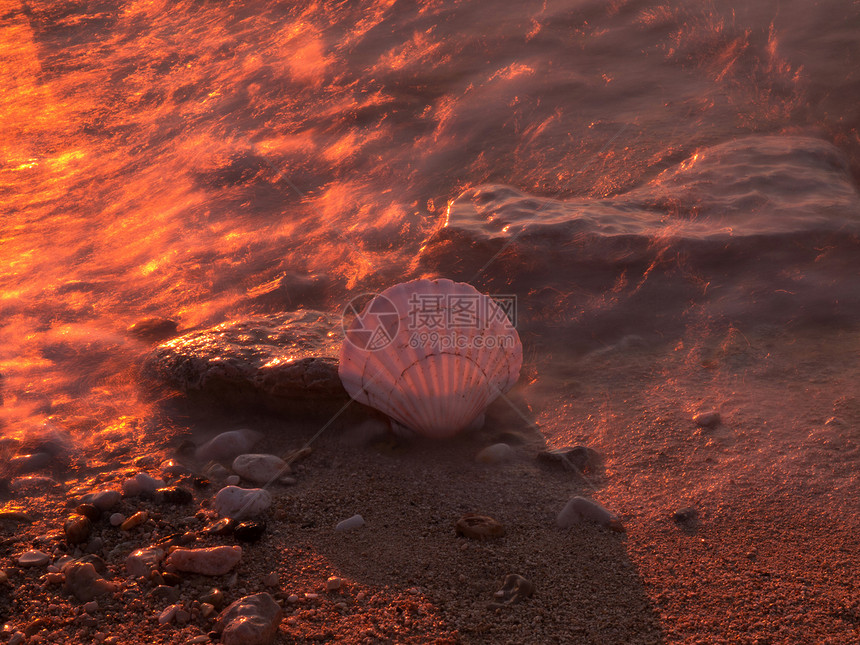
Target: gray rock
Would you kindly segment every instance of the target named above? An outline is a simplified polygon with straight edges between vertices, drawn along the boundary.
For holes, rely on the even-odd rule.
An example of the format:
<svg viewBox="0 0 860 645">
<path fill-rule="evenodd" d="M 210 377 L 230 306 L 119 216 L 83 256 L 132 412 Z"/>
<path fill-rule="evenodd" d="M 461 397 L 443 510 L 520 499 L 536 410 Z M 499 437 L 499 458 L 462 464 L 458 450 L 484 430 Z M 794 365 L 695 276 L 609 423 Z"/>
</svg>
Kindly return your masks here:
<svg viewBox="0 0 860 645">
<path fill-rule="evenodd" d="M 146 374 L 193 397 L 216 403 L 244 407 L 264 405 L 281 410 L 319 409 L 320 403 L 344 401 L 348 398 L 337 373 L 337 358 L 341 342 L 341 320 L 327 314 L 309 310 L 300 310 L 266 317 L 255 317 L 237 322 L 224 323 L 212 328 L 193 332 L 159 345 L 146 359 L 144 369 Z"/>
<path fill-rule="evenodd" d="M 567 529 L 584 522 L 595 522 L 603 526 L 615 529 L 622 530 L 619 518 L 614 514 L 592 500 L 577 496 L 569 500 L 557 517 L 556 522 L 559 528 Z"/>
<path fill-rule="evenodd" d="M 249 451 L 262 437 L 261 433 L 248 429 L 241 429 L 233 431 L 224 432 L 216 436 L 199 448 L 196 453 L 197 458 L 202 461 L 231 461 L 241 454 Z"/>
<path fill-rule="evenodd" d="M 291 470 L 285 461 L 275 455 L 267 454 L 242 454 L 235 458 L 232 464 L 232 468 L 235 473 L 246 480 L 258 484 L 264 484 L 278 479 L 283 476 L 290 474 Z"/>
<path fill-rule="evenodd" d="M 241 598 L 230 605 L 221 613 L 216 624 L 216 631 L 221 631 L 221 640 L 224 645 L 271 645 L 274 641 L 282 615 L 282 610 L 269 593 L 260 593 L 254 595 Z"/>
<path fill-rule="evenodd" d="M 148 496 L 152 496 L 156 490 L 167 485 L 164 480 L 152 477 L 146 473 L 140 472 L 133 477 L 125 480 L 122 485 L 123 493 L 126 497 Z"/>
<path fill-rule="evenodd" d="M 353 530 L 364 526 L 365 522 L 361 515 L 357 514 L 351 517 L 341 521 L 335 527 L 335 531 L 341 532 Z"/>
<path fill-rule="evenodd" d="M 105 490 L 85 495 L 80 499 L 80 503 L 85 504 L 90 504 L 102 511 L 108 511 L 120 501 L 122 497 L 120 491 L 110 490 Z"/>
<path fill-rule="evenodd" d="M 227 517 L 237 520 L 242 520 L 252 518 L 263 513 L 271 506 L 272 500 L 271 496 L 266 490 L 257 488 L 251 489 L 245 489 L 234 486 L 226 486 L 217 493 L 215 500 L 215 508 L 221 517 Z"/>
</svg>

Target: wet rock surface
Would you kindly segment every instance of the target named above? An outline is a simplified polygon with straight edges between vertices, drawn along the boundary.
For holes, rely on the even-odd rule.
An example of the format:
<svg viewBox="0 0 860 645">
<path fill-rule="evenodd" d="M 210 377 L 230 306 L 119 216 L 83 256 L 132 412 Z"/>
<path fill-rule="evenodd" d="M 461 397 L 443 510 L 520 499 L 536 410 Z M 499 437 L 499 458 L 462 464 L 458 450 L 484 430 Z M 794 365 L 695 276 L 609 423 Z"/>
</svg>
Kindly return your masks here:
<svg viewBox="0 0 860 645">
<path fill-rule="evenodd" d="M 341 320 L 324 313 L 310 310 L 301 310 L 264 317 L 254 317 L 235 322 L 227 322 L 211 328 L 192 332 L 159 345 L 145 360 L 144 373 L 195 398 L 202 397 L 214 403 L 243 407 L 262 404 L 275 409 L 304 410 L 317 408 L 326 402 L 345 401 L 347 397 L 337 373 L 337 356 L 341 340 Z"/>
</svg>

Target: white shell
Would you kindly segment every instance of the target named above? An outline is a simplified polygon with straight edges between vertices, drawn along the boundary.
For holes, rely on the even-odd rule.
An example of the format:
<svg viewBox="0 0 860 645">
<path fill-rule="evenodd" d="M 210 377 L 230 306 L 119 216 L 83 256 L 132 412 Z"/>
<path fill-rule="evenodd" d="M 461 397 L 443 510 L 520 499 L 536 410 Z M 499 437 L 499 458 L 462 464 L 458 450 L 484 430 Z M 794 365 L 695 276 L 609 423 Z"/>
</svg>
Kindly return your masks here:
<svg viewBox="0 0 860 645">
<path fill-rule="evenodd" d="M 347 392 L 356 400 L 381 411 L 408 428 L 426 436 L 441 438 L 451 436 L 473 424 L 496 397 L 510 389 L 518 380 L 522 362 L 522 346 L 517 332 L 500 306 L 490 297 L 480 293 L 470 285 L 445 279 L 431 280 L 424 279 L 396 285 L 377 295 L 347 329 L 340 355 L 339 375 Z"/>
</svg>

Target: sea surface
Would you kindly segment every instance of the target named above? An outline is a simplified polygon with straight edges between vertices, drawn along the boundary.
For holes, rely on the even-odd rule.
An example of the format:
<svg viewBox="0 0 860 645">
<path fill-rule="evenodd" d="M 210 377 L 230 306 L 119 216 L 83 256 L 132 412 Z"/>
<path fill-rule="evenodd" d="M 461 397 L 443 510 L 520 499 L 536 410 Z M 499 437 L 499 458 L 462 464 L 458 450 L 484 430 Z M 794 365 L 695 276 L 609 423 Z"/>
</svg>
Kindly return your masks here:
<svg viewBox="0 0 860 645">
<path fill-rule="evenodd" d="M 860 4 L 846 0 L 733 2 L 620 0 L 287 2 L 0 0 L 0 372 L 3 376 L 2 433 L 22 438 L 49 423 L 72 436 L 99 443 L 139 437 L 151 405 L 138 386 L 137 367 L 151 344 L 126 333 L 132 323 L 151 316 L 176 320 L 181 331 L 248 316 L 304 307 L 337 312 L 356 293 L 375 292 L 409 277 L 439 276 L 468 281 L 484 292 L 515 295 L 530 380 L 564 348 L 565 362 L 616 348 L 667 345 L 733 330 L 851 325 L 860 313 Z"/>
</svg>

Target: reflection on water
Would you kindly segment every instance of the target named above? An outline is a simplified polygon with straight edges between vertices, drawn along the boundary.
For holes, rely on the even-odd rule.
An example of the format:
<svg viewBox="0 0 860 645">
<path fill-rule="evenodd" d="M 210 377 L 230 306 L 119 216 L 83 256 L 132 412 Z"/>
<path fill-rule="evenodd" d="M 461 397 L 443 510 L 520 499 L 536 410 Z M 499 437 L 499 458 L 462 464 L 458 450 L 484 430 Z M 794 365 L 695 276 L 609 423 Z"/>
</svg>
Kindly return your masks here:
<svg viewBox="0 0 860 645">
<path fill-rule="evenodd" d="M 3 262 L 0 271 L 0 372 L 4 373 L 6 430 L 14 434 L 49 416 L 71 429 L 125 429 L 146 410 L 138 400 L 133 364 L 146 345 L 124 332 L 131 323 L 151 315 L 176 319 L 183 330 L 252 312 L 309 306 L 337 309 L 347 292 L 379 288 L 403 276 L 424 239 L 445 224 L 446 205 L 463 190 L 491 181 L 546 196 L 604 197 L 634 188 L 703 147 L 749 133 L 809 133 L 828 138 L 847 154 L 855 177 L 860 175 L 860 141 L 854 104 L 858 82 L 857 5 L 844 2 L 762 2 L 753 7 L 722 2 L 506 2 L 493 4 L 426 0 L 408 5 L 387 0 L 358 3 L 290 2 L 152 2 L 92 3 L 0 1 L 0 152 L 0 234 Z"/>
</svg>

